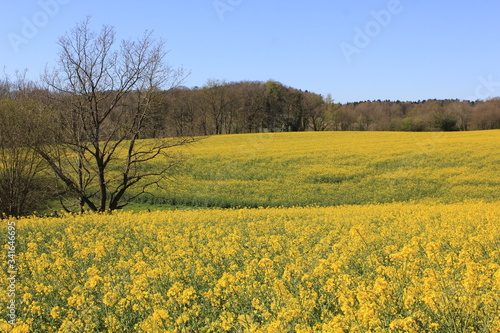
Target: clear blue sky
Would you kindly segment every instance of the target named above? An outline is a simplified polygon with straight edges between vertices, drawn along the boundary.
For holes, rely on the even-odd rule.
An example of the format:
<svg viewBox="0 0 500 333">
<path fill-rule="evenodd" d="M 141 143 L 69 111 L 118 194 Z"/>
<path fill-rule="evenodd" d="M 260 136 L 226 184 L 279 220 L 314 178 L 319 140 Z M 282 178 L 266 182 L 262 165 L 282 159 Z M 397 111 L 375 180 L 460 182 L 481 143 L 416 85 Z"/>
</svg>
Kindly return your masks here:
<svg viewBox="0 0 500 333">
<path fill-rule="evenodd" d="M 269 0 L 121 0 L 36 0 L 9 1 L 0 0 L 0 67 L 5 67 L 8 74 L 27 67 L 31 78 L 37 78 L 46 64 L 54 64 L 58 50 L 56 43 L 58 38 L 88 15 L 92 15 L 92 25 L 99 29 L 103 23 L 115 26 L 119 38 L 139 37 L 146 29 L 153 29 L 157 37 L 166 39 L 169 50 L 168 62 L 174 67 L 182 65 L 192 72 L 184 84 L 189 87 L 204 85 L 208 79 L 224 79 L 228 81 L 253 80 L 265 81 L 272 79 L 293 87 L 326 95 L 330 92 L 336 101 L 341 102 L 382 99 L 402 100 L 486 98 L 500 95 L 500 0 L 455 1 L 407 0 L 305 0 L 301 1 Z M 35 31 L 25 27 L 35 24 Z"/>
</svg>

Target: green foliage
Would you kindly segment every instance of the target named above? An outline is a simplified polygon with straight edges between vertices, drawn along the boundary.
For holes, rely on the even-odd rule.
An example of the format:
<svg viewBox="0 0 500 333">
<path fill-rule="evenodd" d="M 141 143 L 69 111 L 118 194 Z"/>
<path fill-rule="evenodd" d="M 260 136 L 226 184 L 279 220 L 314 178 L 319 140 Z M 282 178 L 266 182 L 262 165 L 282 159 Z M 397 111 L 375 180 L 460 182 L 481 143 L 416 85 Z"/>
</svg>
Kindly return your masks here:
<svg viewBox="0 0 500 333">
<path fill-rule="evenodd" d="M 452 114 L 451 114 L 445 113 L 447 114 L 435 114 L 434 117 L 435 125 L 439 130 L 446 131 L 458 131 L 459 129 L 457 126 L 457 117 Z"/>
<path fill-rule="evenodd" d="M 426 126 L 425 122 L 417 118 L 411 117 L 405 117 L 401 122 L 401 130 L 403 131 L 416 132 L 420 132 L 429 130 Z"/>
</svg>

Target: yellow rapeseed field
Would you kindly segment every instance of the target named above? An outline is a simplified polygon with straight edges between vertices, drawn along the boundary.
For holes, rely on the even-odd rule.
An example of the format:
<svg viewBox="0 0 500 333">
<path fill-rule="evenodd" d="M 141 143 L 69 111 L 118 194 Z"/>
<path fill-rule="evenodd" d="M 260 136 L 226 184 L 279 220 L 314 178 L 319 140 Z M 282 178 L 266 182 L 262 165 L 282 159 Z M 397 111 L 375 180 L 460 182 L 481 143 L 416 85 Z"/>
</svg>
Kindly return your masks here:
<svg viewBox="0 0 500 333">
<path fill-rule="evenodd" d="M 500 130 L 475 132 L 437 132 L 433 133 L 383 132 L 326 132 L 270 133 L 216 136 L 202 140 L 183 152 L 189 158 L 173 177 L 174 182 L 165 184 L 164 189 L 154 191 L 155 197 L 145 196 L 141 199 L 148 204 L 172 204 L 225 207 L 294 206 L 318 205 L 324 206 L 356 204 L 402 202 L 409 201 L 454 203 L 470 199 L 481 199 L 494 202 L 500 198 Z"/>
<path fill-rule="evenodd" d="M 460 133 L 276 133 L 218 136 L 199 141 L 183 153 L 190 158 L 171 176 L 175 182 L 155 191 L 156 197 L 144 197 L 142 203 L 153 211 L 155 203 L 227 207 L 223 208 L 145 212 L 117 212 L 1 221 L 2 245 L 0 279 L 5 286 L 0 294 L 0 332 L 343 332 L 428 332 L 445 333 L 500 332 L 500 156 L 499 151 L 500 131 Z M 15 326 L 9 325 L 10 308 L 15 298 Z M 146 168 L 159 167 L 163 161 L 157 161 Z"/>
<path fill-rule="evenodd" d="M 29 218 L 17 221 L 18 301 L 22 303 L 18 310 L 18 320 L 14 332 L 500 332 L 500 221 L 498 203 L 474 202 L 456 204 L 399 203 L 357 206 L 173 211 L 71 216 L 60 218 Z M 9 331 L 5 306 L 1 306 L 0 325 L 2 332 Z M 6 293 L 0 293 L 1 305 L 8 302 Z M 2 269 L 0 280 L 6 281 L 6 273 Z"/>
</svg>

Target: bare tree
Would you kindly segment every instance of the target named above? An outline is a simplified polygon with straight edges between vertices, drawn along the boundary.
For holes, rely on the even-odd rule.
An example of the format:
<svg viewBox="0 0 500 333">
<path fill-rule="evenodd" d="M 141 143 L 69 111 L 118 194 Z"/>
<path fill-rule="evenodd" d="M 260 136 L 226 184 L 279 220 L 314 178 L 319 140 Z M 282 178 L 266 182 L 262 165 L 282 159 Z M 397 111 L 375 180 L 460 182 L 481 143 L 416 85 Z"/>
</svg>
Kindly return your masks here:
<svg viewBox="0 0 500 333">
<path fill-rule="evenodd" d="M 163 122 L 168 123 L 170 131 L 177 136 L 194 135 L 195 122 L 197 106 L 196 101 L 196 94 L 189 89 L 181 86 L 180 88 L 174 89 L 164 94 L 163 98 L 163 111 L 168 110 L 164 116 Z"/>
<path fill-rule="evenodd" d="M 323 100 L 322 96 L 307 92 L 309 93 L 305 93 L 305 96 L 303 100 L 304 107 L 306 114 L 309 118 L 311 127 L 313 131 L 325 131 L 328 127 L 326 120 L 326 111 L 330 104 L 328 104 Z"/>
<path fill-rule="evenodd" d="M 460 130 L 465 131 L 469 130 L 472 114 L 472 106 L 470 102 L 466 101 L 452 101 L 448 106 L 449 111 L 448 112 L 456 117 L 457 121 L 457 126 Z"/>
<path fill-rule="evenodd" d="M 344 131 L 349 131 L 354 130 L 356 121 L 355 116 L 356 118 L 356 105 L 352 103 L 347 103 L 349 104 L 342 105 L 342 106 L 339 110 L 337 116 L 337 125 L 339 130 Z"/>
<path fill-rule="evenodd" d="M 204 97 L 204 103 L 207 110 L 205 113 L 211 115 L 215 128 L 215 134 L 230 134 L 232 130 L 232 125 L 234 114 L 234 99 L 232 95 L 231 87 L 224 81 L 214 80 L 209 80 L 206 86 L 201 90 Z"/>
<path fill-rule="evenodd" d="M 183 69 L 173 69 L 164 63 L 166 55 L 163 41 L 155 41 L 151 32 L 145 32 L 143 36 L 135 41 L 129 40 L 123 41 L 117 48 L 114 28 L 105 26 L 97 33 L 90 29 L 88 18 L 59 40 L 60 52 L 56 69 L 46 71 L 42 80 L 58 97 L 57 106 L 60 111 L 53 121 L 60 125 L 60 130 L 54 132 L 52 144 L 38 147 L 37 151 L 45 160 L 71 196 L 77 198 L 79 210 L 105 211 L 122 208 L 135 198 L 145 192 L 149 186 L 160 183 L 169 169 L 177 163 L 178 159 L 163 160 L 160 168 L 143 167 L 144 163 L 149 162 L 162 156 L 169 158 L 167 152 L 170 148 L 188 143 L 191 139 L 185 138 L 139 141 L 158 89 L 175 87 L 185 76 Z"/>
<path fill-rule="evenodd" d="M 243 82 L 240 87 L 242 98 L 241 104 L 243 108 L 241 112 L 242 124 L 242 128 L 246 127 L 246 131 L 249 133 L 257 132 L 262 130 L 264 119 L 265 121 L 265 112 L 266 97 L 265 86 L 259 82 Z"/>
</svg>

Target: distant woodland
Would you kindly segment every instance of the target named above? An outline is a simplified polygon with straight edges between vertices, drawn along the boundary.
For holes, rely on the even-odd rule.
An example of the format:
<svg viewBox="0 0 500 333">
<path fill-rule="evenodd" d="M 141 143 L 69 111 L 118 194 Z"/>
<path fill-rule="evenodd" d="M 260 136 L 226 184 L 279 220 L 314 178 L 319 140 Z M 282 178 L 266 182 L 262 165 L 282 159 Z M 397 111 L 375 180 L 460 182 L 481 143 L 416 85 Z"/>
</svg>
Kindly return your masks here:
<svg viewBox="0 0 500 333">
<path fill-rule="evenodd" d="M 324 96 L 311 92 L 298 90 L 274 81 L 262 82 L 241 82 L 229 83 L 222 81 L 209 81 L 205 86 L 192 88 L 181 87 L 158 93 L 157 103 L 147 137 L 230 134 L 264 132 L 309 131 L 462 131 L 496 129 L 500 128 L 500 98 L 485 101 L 431 100 L 410 102 L 394 101 L 367 101 L 341 104 L 335 102 L 332 96 Z"/>
<path fill-rule="evenodd" d="M 335 102 L 332 96 L 322 96 L 312 92 L 298 90 L 275 81 L 259 82 L 240 82 L 228 83 L 224 81 L 211 80 L 205 86 L 192 88 L 178 87 L 163 91 L 157 91 L 152 101 L 148 122 L 141 134 L 141 138 L 149 138 L 266 132 L 317 131 L 459 131 L 500 129 L 500 98 L 482 101 L 437 100 L 413 101 L 364 101 L 341 104 Z M 0 101 L 5 104 L 7 100 L 20 102 L 24 99 L 32 105 L 44 104 L 45 108 L 65 108 L 59 95 L 57 99 L 49 92 L 38 89 L 34 83 L 25 83 L 21 86 L 11 85 L 5 80 L 0 82 Z M 52 100 L 58 100 L 58 105 L 50 105 Z M 127 102 L 124 101 L 122 107 L 127 108 Z"/>
</svg>

